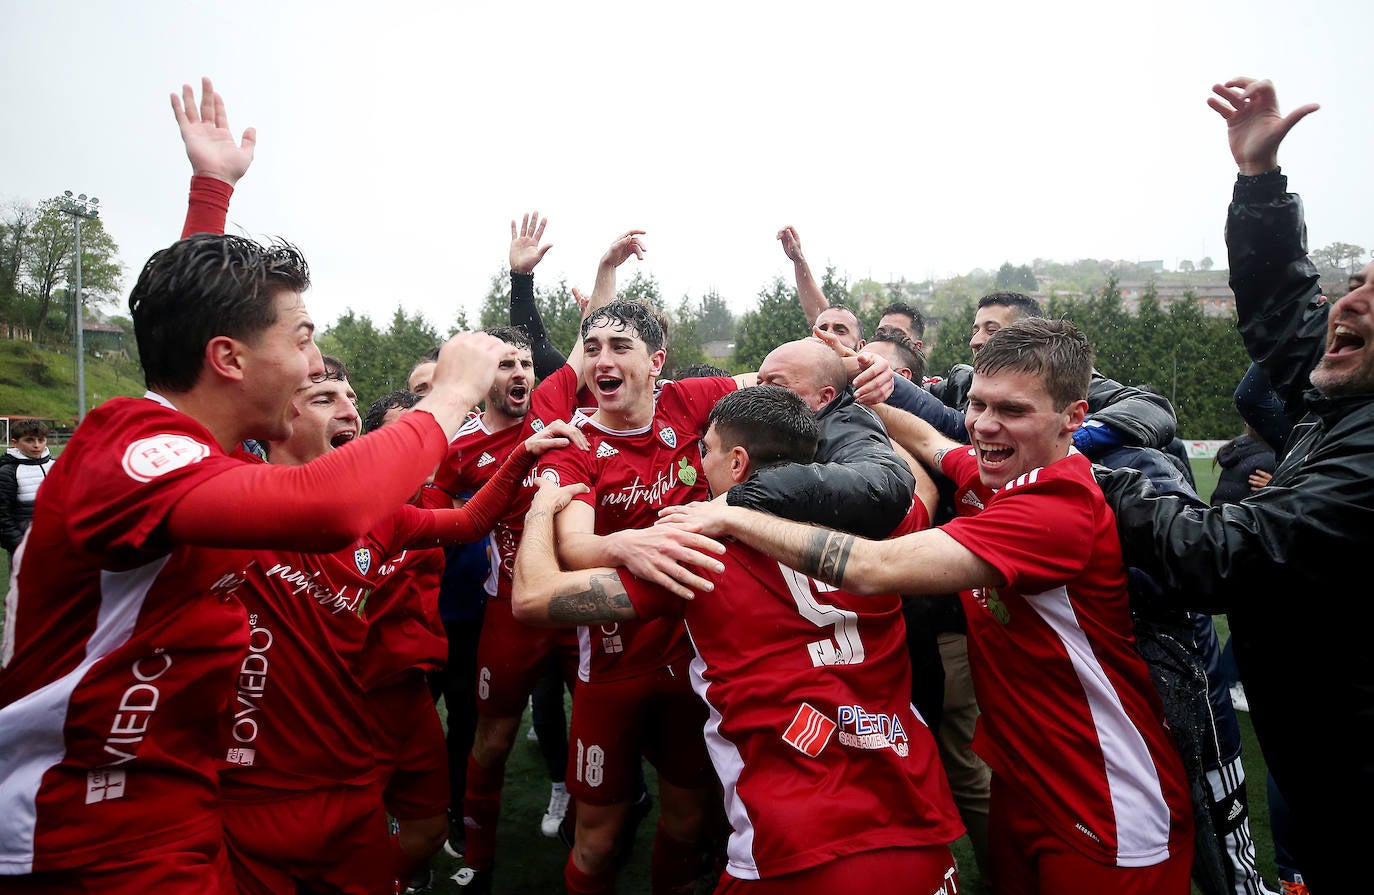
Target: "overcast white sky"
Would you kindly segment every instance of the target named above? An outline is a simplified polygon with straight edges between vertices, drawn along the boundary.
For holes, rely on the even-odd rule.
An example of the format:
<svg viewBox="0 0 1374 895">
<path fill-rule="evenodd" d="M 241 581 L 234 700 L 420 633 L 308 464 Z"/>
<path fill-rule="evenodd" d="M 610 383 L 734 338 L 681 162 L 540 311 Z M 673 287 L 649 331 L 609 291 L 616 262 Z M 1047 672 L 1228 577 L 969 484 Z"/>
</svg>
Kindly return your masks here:
<svg viewBox="0 0 1374 895">
<path fill-rule="evenodd" d="M 315 274 L 309 305 L 321 325 L 350 308 L 385 322 L 398 303 L 446 329 L 460 306 L 472 317 L 508 250 L 510 219 L 532 208 L 548 215 L 551 250 L 536 275 L 590 289 L 597 259 L 611 239 L 630 226 L 644 229 L 648 255 L 622 270 L 653 272 L 670 300 L 717 288 L 738 312 L 777 274 L 792 276 L 774 234 L 793 223 L 817 274 L 829 260 L 851 277 L 923 279 L 1036 259 L 1100 258 L 1226 261 L 1221 229 L 1234 172 L 1220 120 L 1205 104 L 1212 83 L 1239 74 L 1273 78 L 1284 110 L 1312 100 L 1324 106 L 1292 133 L 1280 159 L 1306 204 L 1313 248 L 1338 240 L 1371 246 L 1371 68 L 1362 47 L 1374 30 L 1374 2 L 994 2 L 929 4 L 908 2 L 487 3 L 123 2 L 0 0 L 0 200 L 38 201 L 67 189 L 96 195 L 126 265 L 125 298 L 144 259 L 179 236 L 189 172 L 168 103 L 169 92 L 208 73 L 226 99 L 233 128 L 258 127 L 258 158 L 234 199 L 230 225 L 256 237 L 283 236 L 303 248 Z"/>
</svg>

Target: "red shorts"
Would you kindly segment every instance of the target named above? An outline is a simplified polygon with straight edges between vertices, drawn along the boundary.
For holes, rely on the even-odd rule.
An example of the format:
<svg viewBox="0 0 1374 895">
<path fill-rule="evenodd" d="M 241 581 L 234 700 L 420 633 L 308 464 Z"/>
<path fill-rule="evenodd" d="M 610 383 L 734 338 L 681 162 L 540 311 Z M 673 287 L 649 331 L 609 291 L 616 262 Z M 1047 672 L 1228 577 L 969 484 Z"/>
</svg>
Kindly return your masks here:
<svg viewBox="0 0 1374 895">
<path fill-rule="evenodd" d="M 487 604 L 478 647 L 477 707 L 479 715 L 500 718 L 519 717 L 524 711 L 530 695 L 549 662 L 560 662 L 565 680 L 571 685 L 575 681 L 579 654 L 575 629 L 534 627 L 515 620 L 510 600 L 492 599 Z"/>
<path fill-rule="evenodd" d="M 0 892 L 4 895 L 89 895 L 95 891 L 104 895 L 148 895 L 152 893 L 172 895 L 235 895 L 236 891 L 221 831 L 216 827 L 211 835 L 198 837 L 191 841 L 140 848 L 138 855 L 121 864 L 111 864 L 17 876 L 0 876 Z"/>
<path fill-rule="evenodd" d="M 638 796 L 636 765 L 642 756 L 649 759 L 663 779 L 681 788 L 707 787 L 715 778 L 705 747 L 703 728 L 708 716 L 705 705 L 691 688 L 687 672 L 691 658 L 685 658 L 669 666 L 641 676 L 602 683 L 579 683 L 573 694 L 567 788 L 576 799 L 593 805 L 609 805 L 632 801 Z"/>
<path fill-rule="evenodd" d="M 259 799 L 232 798 L 224 800 L 225 834 L 233 874 L 240 895 L 275 895 L 282 892 L 321 891 L 365 895 L 394 891 L 393 867 L 386 857 L 391 854 L 389 823 L 383 810 L 378 786 L 342 787 L 296 792 L 264 791 L 272 795 Z"/>
<path fill-rule="evenodd" d="M 442 725 L 423 672 L 416 670 L 400 683 L 370 691 L 368 695 L 375 719 L 375 739 L 378 774 L 383 786 L 383 803 L 388 814 L 399 820 L 420 820 L 446 814 L 449 800 L 449 773 L 447 749 Z"/>
<path fill-rule="evenodd" d="M 993 774 L 989 815 L 989 864 L 994 890 L 1001 895 L 1021 895 L 1039 892 L 1053 892 L 1068 895 L 1095 895 L 1109 891 L 1113 895 L 1148 895 L 1191 892 L 1193 841 L 1191 825 L 1170 831 L 1169 857 L 1160 863 L 1143 867 L 1121 867 L 1092 860 L 1059 836 L 1043 822 L 1039 807 L 1018 788 Z"/>
<path fill-rule="evenodd" d="M 723 874 L 713 895 L 830 895 L 847 892 L 877 892 L 896 891 L 918 893 L 958 893 L 958 878 L 954 857 L 947 845 L 903 848 L 887 848 L 847 855 L 804 870 L 769 879 L 744 880 Z"/>
</svg>

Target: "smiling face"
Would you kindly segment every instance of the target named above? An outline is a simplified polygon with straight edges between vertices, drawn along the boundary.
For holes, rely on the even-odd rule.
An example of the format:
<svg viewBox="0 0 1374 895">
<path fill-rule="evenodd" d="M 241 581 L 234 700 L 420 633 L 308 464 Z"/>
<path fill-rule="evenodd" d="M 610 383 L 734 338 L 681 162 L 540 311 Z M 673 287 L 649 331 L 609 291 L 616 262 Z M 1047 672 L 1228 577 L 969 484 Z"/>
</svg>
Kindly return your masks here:
<svg viewBox="0 0 1374 895">
<path fill-rule="evenodd" d="M 1072 432 L 1081 425 L 1087 409 L 1086 401 L 1074 401 L 1062 409 L 1057 409 L 1041 375 L 1021 371 L 1003 370 L 991 375 L 975 372 L 970 390 L 966 424 L 971 444 L 976 448 L 981 483 L 994 490 L 1034 469 L 1048 465 L 1066 456 L 1072 443 Z"/>
<path fill-rule="evenodd" d="M 486 409 L 488 416 L 494 414 L 503 419 L 494 421 L 488 418 L 488 423 L 497 422 L 508 423 L 524 419 L 530 408 L 529 398 L 534 378 L 532 355 L 530 348 L 508 345 L 508 349 L 498 365 L 498 373 L 486 399 Z"/>
<path fill-rule="evenodd" d="M 1333 303 L 1329 313 L 1326 351 L 1310 375 L 1310 382 L 1325 395 L 1334 396 L 1374 390 L 1374 262 L 1350 279 L 1351 291 Z"/>
<path fill-rule="evenodd" d="M 628 429 L 647 425 L 652 418 L 654 385 L 667 353 L 662 349 L 650 352 L 647 345 L 632 328 L 610 320 L 602 320 L 588 328 L 583 342 L 584 358 L 584 377 L 596 394 L 598 403 L 597 420 L 611 429 Z"/>
<path fill-rule="evenodd" d="M 302 382 L 323 373 L 324 368 L 321 354 L 313 339 L 314 325 L 298 292 L 282 291 L 276 297 L 277 321 L 250 340 L 241 343 L 243 372 L 243 416 L 252 422 L 246 430 L 251 436 L 271 441 L 284 441 L 290 436 L 297 411 L 293 401 Z"/>
<path fill-rule="evenodd" d="M 992 304 L 976 309 L 974 328 L 969 344 L 972 351 L 975 355 L 992 334 L 1023 316 L 1019 312 L 1017 308 L 1009 305 L 999 305 Z"/>
</svg>

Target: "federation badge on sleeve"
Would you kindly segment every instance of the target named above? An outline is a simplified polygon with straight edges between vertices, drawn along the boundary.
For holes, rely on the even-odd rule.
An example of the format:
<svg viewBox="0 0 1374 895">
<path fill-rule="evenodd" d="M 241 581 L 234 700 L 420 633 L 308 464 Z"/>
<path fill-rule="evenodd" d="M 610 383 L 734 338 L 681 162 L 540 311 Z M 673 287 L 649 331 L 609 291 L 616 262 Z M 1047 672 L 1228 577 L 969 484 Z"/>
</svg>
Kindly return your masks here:
<svg viewBox="0 0 1374 895">
<path fill-rule="evenodd" d="M 356 549 L 354 554 L 355 564 L 360 573 L 365 576 L 368 572 L 371 566 L 371 554 L 367 547 L 360 547 Z"/>
</svg>

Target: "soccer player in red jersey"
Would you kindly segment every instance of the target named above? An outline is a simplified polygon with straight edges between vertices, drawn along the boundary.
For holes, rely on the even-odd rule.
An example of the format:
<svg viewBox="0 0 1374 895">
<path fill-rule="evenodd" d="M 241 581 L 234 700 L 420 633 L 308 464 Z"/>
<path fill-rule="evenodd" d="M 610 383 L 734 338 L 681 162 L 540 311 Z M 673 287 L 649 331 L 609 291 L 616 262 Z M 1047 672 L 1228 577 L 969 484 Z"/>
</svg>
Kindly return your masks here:
<svg viewBox="0 0 1374 895">
<path fill-rule="evenodd" d="M 496 591 L 487 604 L 478 646 L 477 729 L 467 767 L 466 795 L 463 807 L 465 872 L 458 879 L 465 892 L 480 892 L 490 888 L 505 767 L 525 707 L 538 680 L 552 662 L 560 665 L 569 686 L 575 681 L 579 652 L 574 632 L 534 628 L 516 621 L 511 611 L 511 579 L 526 509 L 536 488 L 537 466 L 493 532 L 493 558 L 497 568 Z M 553 420 L 565 420 L 573 414 L 583 382 L 581 343 L 575 346 L 569 358 L 535 386 L 531 342 L 521 329 L 503 326 L 487 330 L 510 345 L 480 415 L 473 416 L 454 439 L 446 462 L 436 475 L 435 485 L 456 496 L 481 485 L 518 440 Z M 593 295 L 584 305 L 584 315 L 614 298 L 616 268 L 631 256 L 643 256 L 638 231 L 628 231 L 615 241 L 600 260 Z M 536 214 L 526 217 L 518 229 L 512 220 L 511 269 L 527 275 L 548 248 L 538 244 L 545 224 Z"/>
<path fill-rule="evenodd" d="M 990 818 L 991 874 L 995 890 L 1013 892 L 1136 893 L 1189 892 L 1192 855 L 1192 810 L 1183 769 L 1146 665 L 1135 649 L 1124 567 L 1114 522 L 1086 459 L 1072 448 L 1072 434 L 1084 418 L 1093 356 L 1084 336 L 1066 322 L 1029 318 L 1004 327 L 977 354 L 967 422 L 972 447 L 944 439 L 915 418 L 881 410 L 893 436 L 924 462 L 939 468 L 979 505 L 977 512 L 930 530 L 876 543 L 713 502 L 675 509 L 664 517 L 706 535 L 733 537 L 794 568 L 855 593 L 941 593 L 959 588 L 968 620 L 972 673 L 982 712 L 974 746 L 994 772 Z"/>
<path fill-rule="evenodd" d="M 957 877 L 949 844 L 963 833 L 929 732 L 907 700 L 910 675 L 899 596 L 857 597 L 804 576 L 739 543 L 726 546 L 723 573 L 703 572 L 715 588 L 689 602 L 614 568 L 561 572 L 553 543 L 553 517 L 584 485 L 556 489 L 549 483 L 536 498 L 527 516 L 525 541 L 517 558 L 515 604 L 518 617 L 541 624 L 606 624 L 658 617 L 683 618 L 696 656 L 689 667 L 692 687 L 709 708 L 706 741 L 725 795 L 725 809 L 732 826 L 726 871 L 716 892 L 814 893 L 880 891 L 900 878 L 903 891 L 956 891 Z M 724 396 L 711 412 L 701 463 L 713 493 L 722 494 L 769 464 L 812 462 L 820 429 L 803 399 L 782 387 L 763 385 Z"/>
<path fill-rule="evenodd" d="M 15 555 L 0 675 L 0 892 L 202 893 L 228 891 L 216 766 L 250 632 L 235 592 L 241 585 L 242 549 L 271 545 L 294 550 L 338 550 L 395 512 L 443 457 L 448 438 L 492 382 L 500 344 L 484 335 L 459 335 L 443 347 L 434 391 L 413 415 L 363 444 L 299 468 L 271 467 L 232 455 L 247 437 L 287 439 L 297 413 L 291 401 L 302 380 L 323 370 L 302 294 L 310 282 L 304 260 L 293 248 L 216 235 L 183 239 L 148 260 L 128 301 L 149 391 L 143 398 L 111 400 L 89 413 L 45 483 L 28 537 Z M 234 142 L 220 101 L 208 84 L 200 111 L 182 111 L 183 129 L 207 137 L 187 150 L 220 169 L 207 177 L 237 178 L 252 158 L 251 130 Z M 320 485 L 366 479 L 366 490 Z"/>
<path fill-rule="evenodd" d="M 663 330 L 649 308 L 636 302 L 616 301 L 591 313 L 582 324 L 583 375 L 599 402 L 596 411 L 580 411 L 573 421 L 588 435 L 592 451 L 553 451 L 541 464 L 541 474 L 562 484 L 583 483 L 591 489 L 558 517 L 560 554 L 570 569 L 624 564 L 635 573 L 681 592 L 705 582 L 677 562 L 716 564 L 693 547 L 709 542 L 690 534 L 651 526 L 659 508 L 707 496 L 698 443 L 707 415 L 717 399 L 738 387 L 735 378 L 712 377 L 655 384 L 665 358 Z M 576 830 L 573 850 L 565 869 L 565 885 L 570 893 L 610 891 L 614 883 L 614 855 L 618 836 L 637 792 L 635 768 L 643 752 L 658 769 L 661 811 L 653 858 L 656 893 L 692 881 L 696 875 L 699 832 L 709 797 L 710 771 L 702 740 L 703 707 L 691 692 L 686 673 L 691 651 L 679 618 L 580 628 L 580 679 L 573 696 L 568 786 L 575 799 Z"/>
<path fill-rule="evenodd" d="M 403 549 L 466 542 L 482 536 L 505 508 L 537 453 L 568 441 L 560 433 L 578 435 L 567 423 L 553 422 L 516 447 L 497 475 L 464 508 L 429 511 L 405 505 L 348 547 L 325 555 L 270 550 L 254 552 L 238 595 L 248 609 L 251 631 L 226 758 L 231 767 L 222 774 L 225 827 L 233 872 L 241 893 L 269 893 L 301 888 L 367 895 L 394 885 L 396 866 L 391 860 L 373 744 L 373 715 L 366 697 L 364 679 L 372 597 L 389 573 L 387 560 Z M 327 363 L 325 378 L 307 382 L 297 394 L 298 420 L 289 440 L 269 440 L 270 462 L 301 465 L 350 441 L 359 424 L 353 394 L 341 365 Z M 419 594 L 401 595 L 418 604 Z"/>
</svg>

